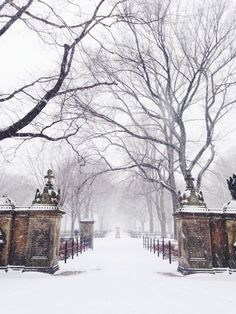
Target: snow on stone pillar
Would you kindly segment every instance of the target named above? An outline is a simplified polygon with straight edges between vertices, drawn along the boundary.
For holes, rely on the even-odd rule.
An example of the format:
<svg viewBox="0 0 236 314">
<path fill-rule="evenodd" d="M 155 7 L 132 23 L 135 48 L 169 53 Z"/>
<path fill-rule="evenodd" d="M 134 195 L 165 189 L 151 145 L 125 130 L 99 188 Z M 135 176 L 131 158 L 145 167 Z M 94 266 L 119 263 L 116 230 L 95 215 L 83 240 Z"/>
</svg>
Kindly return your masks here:
<svg viewBox="0 0 236 314">
<path fill-rule="evenodd" d="M 178 193 L 179 201 L 179 207 L 175 215 L 177 223 L 177 233 L 179 249 L 179 271 L 186 273 L 203 272 L 201 271 L 212 272 L 220 272 L 225 270 L 236 271 L 236 175 L 234 175 L 227 180 L 232 199 L 219 209 L 207 209 L 203 199 L 202 193 L 196 193 L 190 173 L 188 173 L 186 180 L 187 186 L 184 194 Z"/>
<path fill-rule="evenodd" d="M 6 195 L 8 194 L 4 194 L 0 199 L 0 235 L 1 233 L 0 240 L 0 268 L 6 268 L 9 263 L 10 252 L 12 235 L 12 225 L 15 206 L 15 203 Z"/>
<path fill-rule="evenodd" d="M 0 199 L 0 269 L 16 268 L 25 271 L 40 271 L 52 273 L 58 269 L 60 234 L 60 222 L 61 218 L 64 213 L 60 207 L 60 191 L 55 192 L 52 181 L 54 177 L 51 170 L 48 171 L 45 177 L 46 183 L 42 193 L 37 189 L 35 198 L 31 207 L 18 207 L 4 194 Z"/>
<path fill-rule="evenodd" d="M 58 269 L 60 236 L 60 224 L 61 218 L 64 212 L 60 207 L 60 190 L 56 191 L 54 190 L 53 183 L 54 176 L 53 175 L 52 170 L 48 170 L 46 177 L 45 175 L 46 184 L 41 194 L 37 188 L 35 198 L 30 209 L 30 213 L 28 229 L 27 260 L 26 258 L 26 270 L 35 270 L 53 273 Z"/>
<path fill-rule="evenodd" d="M 179 257 L 179 265 L 178 270 L 183 273 L 190 273 L 200 271 L 208 271 L 212 269 L 211 239 L 210 232 L 210 218 L 208 214 L 208 210 L 204 201 L 202 192 L 196 192 L 193 182 L 195 180 L 191 177 L 191 173 L 188 171 L 185 179 L 186 183 L 186 191 L 182 194 L 178 191 L 178 208 L 175 214 L 176 220 Z"/>
</svg>

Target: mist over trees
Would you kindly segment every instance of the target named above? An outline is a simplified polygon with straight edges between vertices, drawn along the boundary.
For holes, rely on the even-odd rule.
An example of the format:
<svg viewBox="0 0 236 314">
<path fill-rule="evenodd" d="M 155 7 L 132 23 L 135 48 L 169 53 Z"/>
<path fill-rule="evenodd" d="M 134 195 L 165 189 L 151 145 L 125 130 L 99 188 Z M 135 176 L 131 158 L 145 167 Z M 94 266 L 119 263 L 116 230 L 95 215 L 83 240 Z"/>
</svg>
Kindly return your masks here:
<svg viewBox="0 0 236 314">
<path fill-rule="evenodd" d="M 29 206 L 32 202 L 34 198 L 35 189 L 32 185 L 29 178 L 27 176 L 10 172 L 6 170 L 2 169 L 0 171 L 0 186 L 1 196 L 5 194 L 7 194 L 13 201 L 17 203 L 18 206 Z"/>
<path fill-rule="evenodd" d="M 0 5 L 0 39 L 4 44 L 7 36 L 14 38 L 15 27 L 20 27 L 26 35 L 36 36 L 42 50 L 47 49 L 53 56 L 38 72 L 22 73 L 23 80 L 0 89 L 1 114 L 0 139 L 2 145 L 16 145 L 11 138 L 20 139 L 17 145 L 34 138 L 62 143 L 63 151 L 70 151 L 70 155 L 53 164 L 54 171 L 62 191 L 62 203 L 70 218 L 72 233 L 78 219 L 97 216 L 100 230 L 113 223 L 109 214 L 117 212 L 130 222 L 129 227 L 153 232 L 157 230 L 164 236 L 173 232 L 173 213 L 177 206 L 177 192 L 188 170 L 196 177 L 196 190 L 212 191 L 212 199 L 225 184 L 215 173 L 221 169 L 225 175 L 228 158 L 214 164 L 215 157 L 218 153 L 217 142 L 222 126 L 235 108 L 236 62 L 236 31 L 235 8 L 231 1 L 190 1 L 156 0 L 88 1 L 79 5 L 75 2 L 64 0 L 59 3 L 52 0 L 47 2 L 22 0 L 17 2 L 5 1 Z M 208 194 L 211 205 L 220 206 L 223 201 L 216 196 L 214 203 Z M 40 168 L 34 160 L 30 163 L 36 173 Z M 117 204 L 112 204 L 111 197 L 116 199 Z M 121 179 L 114 178 L 118 172 Z M 215 183 L 211 189 L 213 179 Z"/>
</svg>

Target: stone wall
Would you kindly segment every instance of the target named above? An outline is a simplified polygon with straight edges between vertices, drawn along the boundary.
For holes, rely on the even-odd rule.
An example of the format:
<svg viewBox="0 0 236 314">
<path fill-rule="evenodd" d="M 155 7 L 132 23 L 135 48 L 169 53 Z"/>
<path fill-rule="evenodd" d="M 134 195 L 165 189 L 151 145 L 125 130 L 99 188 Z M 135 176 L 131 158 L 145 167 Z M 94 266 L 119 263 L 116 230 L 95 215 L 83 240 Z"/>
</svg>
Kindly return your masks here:
<svg viewBox="0 0 236 314">
<path fill-rule="evenodd" d="M 236 213 L 232 218 L 232 213 L 229 218 L 228 214 L 226 218 L 225 216 L 225 231 L 227 235 L 227 249 L 228 247 L 227 253 L 228 267 L 232 269 L 236 269 L 236 256 L 235 252 L 236 246 L 235 248 L 236 234 Z"/>
<path fill-rule="evenodd" d="M 60 222 L 63 212 L 57 209 L 49 211 L 41 210 L 32 210 L 13 210 L 7 213 L 0 210 L 0 227 L 4 235 L 4 246 L 0 261 L 0 266 L 5 266 L 9 265 L 16 266 L 21 266 L 29 270 L 42 270 L 53 272 L 58 266 L 58 253 L 60 241 Z"/>
<path fill-rule="evenodd" d="M 39 189 L 36 190 L 35 198 L 32 203 L 31 207 L 25 208 L 16 207 L 14 202 L 4 194 L 0 199 L 0 229 L 3 235 L 3 247 L 0 247 L 0 268 L 17 267 L 27 270 L 45 271 L 51 273 L 58 269 L 60 234 L 60 224 L 61 218 L 64 213 L 60 208 L 60 190 L 55 191 L 52 183 L 54 178 L 52 171 L 50 168 L 45 176 L 46 182 L 43 191 L 40 193 Z"/>
<path fill-rule="evenodd" d="M 54 268 L 58 263 L 58 254 L 60 238 L 60 222 L 63 212 L 59 210 L 49 211 L 32 210 L 18 211 L 13 210 L 8 212 L 0 210 L 0 227 L 4 235 L 4 245 L 0 260 L 0 266 L 15 265 L 30 268 L 40 268 L 42 267 L 49 270 Z"/>
<path fill-rule="evenodd" d="M 0 211 L 0 228 L 2 231 L 4 238 L 4 244 L 2 252 L 0 256 L 0 266 L 7 266 L 9 262 L 10 250 L 11 239 L 12 225 L 12 213 L 7 211 L 3 212 Z"/>
<path fill-rule="evenodd" d="M 26 259 L 26 247 L 28 239 L 28 228 L 30 212 L 13 212 L 12 219 L 12 228 L 11 243 L 11 247 L 9 257 L 9 264 L 12 265 L 25 265 Z"/>
<path fill-rule="evenodd" d="M 236 213 L 226 213 L 222 211 L 221 213 L 212 212 L 208 209 L 202 210 L 199 212 L 191 212 L 191 207 L 181 212 L 181 209 L 175 214 L 177 227 L 179 251 L 179 270 L 184 273 L 189 273 L 203 271 L 207 271 L 212 272 L 225 270 L 227 268 L 232 270 L 236 270 L 236 254 L 235 250 L 236 232 Z"/>
<path fill-rule="evenodd" d="M 177 230 L 177 235 L 179 250 L 179 271 L 186 273 L 190 273 L 202 271 L 211 272 L 222 271 L 228 268 L 236 272 L 236 184 L 236 175 L 227 180 L 232 199 L 228 202 L 220 209 L 209 210 L 204 202 L 203 193 L 196 191 L 193 182 L 194 181 L 189 170 L 188 170 L 185 177 L 186 185 L 186 189 L 184 193 L 178 192 L 178 209 L 174 215 L 176 220 Z"/>
</svg>

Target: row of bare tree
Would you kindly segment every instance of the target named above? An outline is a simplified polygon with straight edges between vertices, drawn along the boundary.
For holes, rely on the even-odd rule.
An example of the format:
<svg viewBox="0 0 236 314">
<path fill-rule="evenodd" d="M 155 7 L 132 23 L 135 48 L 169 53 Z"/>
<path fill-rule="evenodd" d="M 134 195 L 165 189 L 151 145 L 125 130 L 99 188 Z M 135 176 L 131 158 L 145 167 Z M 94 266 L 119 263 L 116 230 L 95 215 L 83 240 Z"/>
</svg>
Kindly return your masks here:
<svg viewBox="0 0 236 314">
<path fill-rule="evenodd" d="M 23 0 L 17 2 L 5 0 L 0 6 L 0 40 L 13 36 L 17 26 L 22 28 L 25 35 L 33 33 L 39 40 L 41 49 L 47 49 L 53 52 L 55 60 L 30 76 L 22 73 L 25 83 L 17 82 L 15 87 L 9 84 L 4 91 L 0 90 L 1 109 L 4 117 L 1 121 L 0 132 L 0 141 L 15 138 L 25 141 L 34 138 L 39 138 L 53 141 L 62 141 L 78 155 L 79 165 L 65 161 L 62 181 L 69 200 L 66 206 L 72 209 L 73 213 L 90 207 L 90 188 L 80 189 L 80 179 L 87 182 L 86 173 L 77 179 L 86 156 L 94 156 L 103 163 L 102 171 L 98 166 L 97 172 L 124 171 L 134 178 L 136 195 L 145 197 L 151 231 L 153 227 L 153 205 L 156 209 L 155 214 L 159 220 L 162 234 L 166 234 L 167 217 L 177 208 L 177 179 L 183 179 L 189 169 L 196 178 L 196 189 L 200 190 L 204 174 L 214 161 L 216 150 L 216 141 L 222 126 L 226 122 L 235 106 L 236 34 L 235 8 L 230 1 L 211 0 L 207 1 L 139 0 L 112 0 L 86 1 L 85 5 L 65 0 L 55 7 L 53 1 Z M 80 218 L 80 214 L 72 214 L 72 222 Z M 9 63 L 9 68 L 12 60 L 0 60 Z M 66 185 L 76 185 L 68 190 Z M 130 190 L 134 180 L 130 180 Z M 133 208 L 133 216 L 137 214 Z M 171 199 L 171 205 L 166 199 Z"/>
</svg>

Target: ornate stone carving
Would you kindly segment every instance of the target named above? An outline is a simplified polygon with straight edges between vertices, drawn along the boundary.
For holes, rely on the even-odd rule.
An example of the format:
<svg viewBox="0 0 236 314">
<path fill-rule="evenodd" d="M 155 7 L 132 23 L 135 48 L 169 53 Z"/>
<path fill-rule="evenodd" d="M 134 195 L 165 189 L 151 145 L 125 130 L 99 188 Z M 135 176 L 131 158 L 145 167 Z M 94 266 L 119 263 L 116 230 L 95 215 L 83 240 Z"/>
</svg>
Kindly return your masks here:
<svg viewBox="0 0 236 314">
<path fill-rule="evenodd" d="M 4 196 L 3 194 L 1 198 L 0 196 L 0 206 L 8 206 L 15 207 L 15 202 L 9 198 L 7 194 L 5 192 Z"/>
<path fill-rule="evenodd" d="M 204 202 L 203 194 L 200 190 L 199 194 L 195 189 L 193 181 L 195 180 L 192 178 L 191 173 L 188 169 L 187 172 L 185 179 L 186 183 L 186 189 L 184 193 L 182 195 L 180 191 L 178 191 L 178 196 L 177 194 L 178 200 L 178 205 L 179 207 L 186 206 L 195 206 L 206 207 L 206 205 Z"/>
<path fill-rule="evenodd" d="M 50 230 L 49 228 L 46 228 L 38 230 L 33 230 L 32 237 L 32 258 L 37 259 L 43 258 L 47 258 L 49 257 L 50 243 Z"/>
<path fill-rule="evenodd" d="M 33 204 L 41 204 L 54 205 L 58 205 L 60 201 L 60 189 L 56 192 L 54 189 L 52 181 L 54 178 L 54 176 L 51 169 L 50 168 L 47 172 L 47 175 L 45 175 L 46 183 L 42 193 L 41 194 L 38 188 L 36 191 L 35 198 L 33 202 Z"/>
<path fill-rule="evenodd" d="M 231 194 L 232 198 L 229 202 L 225 203 L 222 207 L 222 210 L 225 212 L 236 212 L 236 176 L 234 173 L 227 181 L 228 188 Z"/>
<path fill-rule="evenodd" d="M 236 200 L 236 176 L 234 173 L 233 176 L 228 179 L 227 180 L 228 187 L 230 192 L 233 199 Z"/>
</svg>

